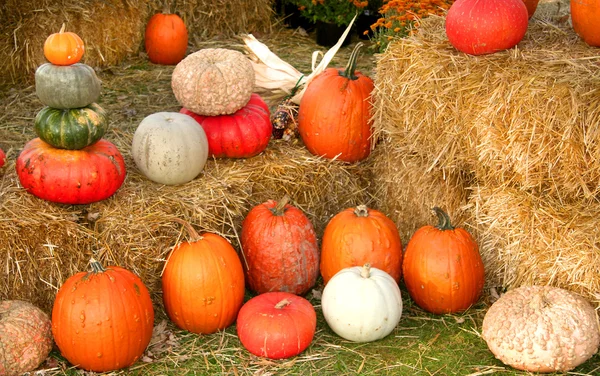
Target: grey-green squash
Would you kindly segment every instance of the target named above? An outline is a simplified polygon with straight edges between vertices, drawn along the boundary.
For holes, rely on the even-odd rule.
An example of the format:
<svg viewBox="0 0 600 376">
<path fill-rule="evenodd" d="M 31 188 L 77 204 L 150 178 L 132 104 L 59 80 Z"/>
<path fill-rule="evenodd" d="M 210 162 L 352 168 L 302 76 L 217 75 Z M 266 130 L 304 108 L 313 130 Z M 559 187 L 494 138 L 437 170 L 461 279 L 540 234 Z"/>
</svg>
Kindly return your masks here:
<svg viewBox="0 0 600 376">
<path fill-rule="evenodd" d="M 60 66 L 49 63 L 45 63 L 38 67 L 35 74 L 35 78 L 36 94 L 42 103 L 47 106 L 62 109 L 78 108 L 85 107 L 97 101 L 100 97 L 101 85 L 100 81 L 96 75 L 94 69 L 87 65 L 81 63 L 65 66 Z"/>
<path fill-rule="evenodd" d="M 73 150 L 79 150 L 95 143 L 103 137 L 107 130 L 109 121 L 105 110 L 96 103 L 93 103 L 88 106 L 82 108 L 66 109 L 61 109 L 50 107 L 45 107 L 37 113 L 34 123 L 34 129 L 38 136 L 45 142 L 57 148 Z"/>
</svg>

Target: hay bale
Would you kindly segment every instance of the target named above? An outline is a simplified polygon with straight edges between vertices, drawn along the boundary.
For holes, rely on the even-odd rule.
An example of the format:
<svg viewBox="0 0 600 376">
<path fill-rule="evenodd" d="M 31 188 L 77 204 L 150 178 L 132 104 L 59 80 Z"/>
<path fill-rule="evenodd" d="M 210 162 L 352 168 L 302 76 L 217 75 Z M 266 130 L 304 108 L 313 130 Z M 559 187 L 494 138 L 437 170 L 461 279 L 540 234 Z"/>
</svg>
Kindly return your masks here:
<svg viewBox="0 0 600 376">
<path fill-rule="evenodd" d="M 519 189 L 557 195 L 571 199 L 600 195 L 600 75 L 598 51 L 580 40 L 570 27 L 533 18 L 523 41 L 514 49 L 483 56 L 470 56 L 456 51 L 449 43 L 445 35 L 443 17 L 430 17 L 422 21 L 421 32 L 413 37 L 393 42 L 378 59 L 375 98 L 375 123 L 377 136 L 390 134 L 403 141 L 409 151 L 424 156 L 441 169 L 449 171 L 473 171 L 479 184 L 509 185 Z"/>
<path fill-rule="evenodd" d="M 600 234 L 597 230 L 600 216 L 600 203 L 595 200 L 582 200 L 578 202 L 566 203 L 557 198 L 543 197 L 502 186 L 495 187 L 481 186 L 474 190 L 469 200 L 469 205 L 479 242 L 481 254 L 486 266 L 486 281 L 488 285 L 510 289 L 527 285 L 549 285 L 564 288 L 578 293 L 590 300 L 594 304 L 600 307 Z"/>
</svg>

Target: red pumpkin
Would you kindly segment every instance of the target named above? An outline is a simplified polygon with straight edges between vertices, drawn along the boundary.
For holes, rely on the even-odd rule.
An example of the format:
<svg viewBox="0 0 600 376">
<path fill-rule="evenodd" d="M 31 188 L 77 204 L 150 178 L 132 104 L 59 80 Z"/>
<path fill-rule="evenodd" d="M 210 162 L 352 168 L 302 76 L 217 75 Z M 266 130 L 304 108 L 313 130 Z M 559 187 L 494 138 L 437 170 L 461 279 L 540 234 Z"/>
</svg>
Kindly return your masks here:
<svg viewBox="0 0 600 376">
<path fill-rule="evenodd" d="M 151 17 L 147 25 L 145 33 L 145 49 L 151 62 L 164 65 L 174 65 L 180 62 L 183 58 L 187 50 L 188 42 L 188 32 L 185 23 L 178 15 L 166 12 L 156 14 Z"/>
<path fill-rule="evenodd" d="M 514 47 L 522 40 L 527 30 L 529 18 L 527 8 L 522 0 L 456 0 L 449 9 L 446 17 L 445 26 L 447 36 L 451 44 L 459 51 L 473 55 L 480 55 L 493 53 Z"/>
<path fill-rule="evenodd" d="M 0 151 L 0 168 L 3 167 L 6 161 L 6 156 L 3 150 L 1 148 Z"/>
<path fill-rule="evenodd" d="M 192 117 L 202 126 L 207 136 L 210 155 L 217 158 L 248 158 L 257 155 L 266 149 L 272 134 L 272 127 L 270 119 L 270 111 L 268 106 L 257 93 L 253 93 L 248 103 L 243 107 L 234 113 L 227 115 L 205 116 L 197 114 L 185 108 L 179 111 Z"/>
<path fill-rule="evenodd" d="M 315 155 L 331 159 L 336 158 L 341 161 L 354 162 L 365 159 L 371 152 L 372 123 L 370 119 L 372 106 L 370 96 L 374 86 L 373 80 L 356 70 L 356 60 L 362 43 L 358 43 L 352 53 L 345 69 L 329 68 L 318 75 L 309 83 L 301 100 L 298 115 L 298 130 L 301 137 L 308 150 Z"/>
<path fill-rule="evenodd" d="M 308 291 L 316 282 L 319 272 L 319 251 L 315 232 L 311 223 L 302 211 L 291 205 L 287 204 L 289 198 L 287 196 L 278 203 L 271 200 L 253 207 L 242 223 L 241 240 L 244 268 L 247 277 L 248 287 L 259 294 L 272 291 L 282 291 L 301 295 Z"/>
<path fill-rule="evenodd" d="M 77 273 L 66 280 L 57 293 L 52 312 L 52 331 L 56 343 L 62 354 L 71 364 L 88 371 L 105 372 L 125 368 L 135 363 L 143 354 L 152 337 L 154 313 L 150 294 L 140 278 L 130 271 L 117 266 L 104 267 L 94 259 L 91 260 L 92 271 Z"/>
<path fill-rule="evenodd" d="M 436 227 L 428 225 L 420 228 L 414 233 L 407 246 L 403 263 L 403 274 L 406 287 L 411 297 L 418 306 L 429 312 L 438 314 L 459 312 L 465 310 L 478 301 L 484 285 L 484 266 L 478 250 L 478 245 L 467 231 L 461 228 L 454 228 L 451 224 L 448 215 L 439 208 L 433 208 L 439 219 L 439 223 Z"/>
<path fill-rule="evenodd" d="M 109 198 L 122 184 L 126 175 L 126 170 L 123 158 L 118 149 L 109 141 L 102 139 L 94 144 L 79 150 L 69 150 L 55 148 L 44 142 L 39 138 L 35 138 L 26 144 L 16 161 L 16 170 L 22 186 L 30 193 L 42 199 L 63 204 L 86 204 Z"/>
<path fill-rule="evenodd" d="M 269 292 L 257 296 L 251 299 L 241 308 L 237 320 L 237 334 L 242 344 L 248 351 L 257 356 L 273 359 L 282 359 L 298 355 L 306 349 L 313 340 L 316 328 L 316 312 L 309 301 L 296 295 L 284 292 Z"/>
<path fill-rule="evenodd" d="M 194 333 L 203 334 L 209 334 L 228 327 L 234 322 L 244 299 L 245 288 L 243 271 L 241 262 L 235 250 L 227 240 L 219 235 L 211 233 L 205 233 L 200 236 L 187 222 L 177 220 L 185 225 L 191 237 L 191 241 L 179 243 L 170 254 L 162 276 L 163 300 L 165 309 L 169 317 L 178 327 Z"/>
<path fill-rule="evenodd" d="M 387 217 L 382 212 L 368 208 L 364 205 L 360 205 L 355 208 L 349 208 L 339 213 L 332 218 L 327 225 L 324 232 L 321 247 L 321 256 L 320 269 L 325 285 L 338 272 L 346 267 L 361 266 L 367 263 L 374 267 L 384 271 L 391 275 L 396 282 L 400 282 L 402 263 L 402 246 L 399 234 L 394 222 Z"/>
<path fill-rule="evenodd" d="M 600 47 L 600 1 L 596 0 L 571 0 L 570 2 L 571 18 L 574 30 L 589 46 Z"/>
<path fill-rule="evenodd" d="M 49 62 L 55 65 L 65 66 L 74 64 L 79 62 L 83 56 L 85 51 L 84 43 L 80 37 L 76 33 L 70 32 L 65 32 L 65 24 L 63 24 L 59 32 L 49 35 L 46 40 L 43 47 L 44 55 Z"/>
<path fill-rule="evenodd" d="M 531 19 L 535 12 L 537 8 L 539 1 L 540 0 L 523 0 L 528 12 L 528 18 Z"/>
</svg>

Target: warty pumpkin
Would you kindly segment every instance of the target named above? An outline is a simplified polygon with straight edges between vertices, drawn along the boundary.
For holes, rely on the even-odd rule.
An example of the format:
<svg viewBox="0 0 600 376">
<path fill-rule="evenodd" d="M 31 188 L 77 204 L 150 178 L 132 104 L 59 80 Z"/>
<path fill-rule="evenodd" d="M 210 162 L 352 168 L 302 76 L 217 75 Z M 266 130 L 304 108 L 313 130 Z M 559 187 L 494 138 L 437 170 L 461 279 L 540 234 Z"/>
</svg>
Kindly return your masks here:
<svg viewBox="0 0 600 376">
<path fill-rule="evenodd" d="M 246 105 L 249 101 L 254 88 L 255 74 L 251 63 L 241 52 L 233 50 L 220 48 L 208 48 L 194 52 L 178 63 L 173 71 L 171 85 L 174 94 L 181 106 L 199 115 L 213 116 L 234 113 Z"/>
<path fill-rule="evenodd" d="M 116 266 L 103 267 L 98 261 L 91 259 L 91 271 L 78 273 L 68 278 L 57 292 L 52 311 L 52 332 L 62 355 L 74 366 L 90 371 L 103 372 L 121 369 L 132 365 L 142 356 L 152 337 L 154 318 L 154 312 L 149 292 L 138 276 L 126 269 Z"/>
<path fill-rule="evenodd" d="M 170 319 L 180 328 L 197 334 L 209 334 L 228 327 L 234 322 L 243 303 L 245 291 L 244 275 L 241 262 L 235 250 L 227 240 L 218 234 L 210 233 L 198 234 L 189 223 L 178 219 L 174 220 L 185 225 L 191 240 L 177 244 L 170 253 L 163 271 L 162 278 L 163 301 L 165 309 Z"/>
<path fill-rule="evenodd" d="M 48 357 L 53 345 L 53 341 L 50 318 L 41 309 L 28 302 L 15 300 L 0 301 L 0 375 L 11 376 L 20 376 L 26 373 L 34 371 Z"/>
<path fill-rule="evenodd" d="M 570 3 L 571 19 L 574 30 L 589 46 L 600 47 L 600 32 L 599 28 L 600 22 L 600 1 L 596 0 L 571 0 Z"/>
<path fill-rule="evenodd" d="M 412 236 L 407 245 L 402 267 L 405 285 L 411 297 L 419 307 L 429 312 L 438 314 L 459 312 L 465 310 L 478 301 L 484 285 L 484 268 L 477 244 L 469 232 L 462 228 L 452 226 L 449 216 L 439 208 L 435 206 L 434 211 L 440 220 L 437 226 L 426 225 L 418 229 Z"/>
<path fill-rule="evenodd" d="M 337 214 L 330 220 L 325 228 L 321 244 L 321 254 L 320 269 L 325 285 L 338 272 L 346 267 L 361 266 L 368 263 L 373 267 L 384 271 L 391 275 L 396 282 L 400 281 L 402 269 L 402 243 L 397 229 L 393 221 L 378 210 L 371 209 L 364 205 L 358 205 L 357 207 L 344 210 Z"/>
<path fill-rule="evenodd" d="M 288 292 L 301 295 L 307 292 L 316 282 L 319 272 L 319 251 L 315 231 L 310 221 L 302 211 L 288 203 L 290 197 L 286 196 L 278 202 L 269 200 L 252 208 L 242 222 L 241 241 L 242 253 L 248 286 L 253 291 L 260 293 L 275 291 Z"/>
<path fill-rule="evenodd" d="M 67 66 L 59 66 L 48 63 L 45 63 L 37 68 L 35 75 L 36 94 L 41 102 L 46 106 L 61 109 L 67 109 L 85 107 L 97 101 L 100 96 L 101 88 L 100 81 L 96 75 L 94 69 L 87 65 L 80 63 Z"/>
<path fill-rule="evenodd" d="M 372 123 L 370 119 L 372 106 L 370 99 L 374 86 L 373 80 L 356 70 L 358 53 L 363 43 L 358 43 L 352 52 L 347 65 L 345 69 L 328 68 L 313 79 L 308 85 L 300 103 L 298 114 L 298 127 L 299 133 L 306 147 L 312 154 L 331 159 L 336 158 L 341 161 L 356 162 L 364 159 L 371 153 Z"/>
<path fill-rule="evenodd" d="M 65 32 L 65 24 L 63 24 L 59 32 L 51 34 L 44 42 L 43 51 L 46 58 L 51 64 L 64 66 L 78 63 L 84 55 L 85 49 L 83 40 L 74 32 Z"/>
<path fill-rule="evenodd" d="M 114 194 L 122 184 L 126 175 L 126 169 L 123 157 L 115 145 L 104 139 L 80 150 L 68 150 L 55 148 L 36 137 L 27 143 L 17 158 L 16 163 L 16 170 L 22 187 L 35 196 L 52 202 L 67 204 L 87 204 L 105 199 Z"/>
<path fill-rule="evenodd" d="M 208 142 L 210 156 L 217 158 L 249 158 L 257 155 L 267 148 L 272 132 L 269 107 L 258 94 L 252 93 L 250 100 L 246 105 L 234 113 L 227 115 L 206 116 L 197 114 L 185 108 L 181 108 L 180 112 L 188 115 L 195 119 L 202 127 L 206 134 Z"/>
<path fill-rule="evenodd" d="M 96 103 L 93 103 L 88 106 L 80 108 L 66 109 L 59 109 L 51 107 L 45 107 L 38 112 L 34 121 L 34 128 L 37 135 L 45 142 L 57 148 L 73 150 L 78 150 L 93 144 L 102 138 L 106 132 L 108 127 L 108 119 L 106 111 Z"/>
<path fill-rule="evenodd" d="M 149 19 L 145 32 L 145 49 L 150 61 L 156 64 L 171 65 L 179 63 L 185 55 L 188 45 L 188 32 L 184 21 L 176 14 L 170 13 L 166 9 L 164 12 L 155 14 Z"/>
</svg>

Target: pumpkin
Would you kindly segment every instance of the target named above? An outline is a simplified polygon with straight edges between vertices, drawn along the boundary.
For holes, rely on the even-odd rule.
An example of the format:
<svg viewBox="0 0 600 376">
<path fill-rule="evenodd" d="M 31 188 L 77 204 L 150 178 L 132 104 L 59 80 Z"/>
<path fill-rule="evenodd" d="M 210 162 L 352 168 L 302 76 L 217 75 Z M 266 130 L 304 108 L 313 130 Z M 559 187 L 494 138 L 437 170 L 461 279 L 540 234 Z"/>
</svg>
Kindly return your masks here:
<svg viewBox="0 0 600 376">
<path fill-rule="evenodd" d="M 171 185 L 183 184 L 192 180 L 204 169 L 208 156 L 208 142 L 204 131 L 191 116 L 174 112 L 159 112 L 147 116 L 141 121 L 136 130 L 133 137 L 131 154 L 138 168 L 148 179 L 162 184 Z"/>
<path fill-rule="evenodd" d="M 233 114 L 247 104 L 253 91 L 255 80 L 255 74 L 251 62 L 239 51 L 220 48 L 208 48 L 194 52 L 177 64 L 172 74 L 172 90 L 180 105 L 197 114 L 209 116 L 228 114 Z"/>
<path fill-rule="evenodd" d="M 570 3 L 571 19 L 574 30 L 589 46 L 600 47 L 600 31 L 598 25 L 600 25 L 600 2 L 597 0 L 571 0 Z"/>
<path fill-rule="evenodd" d="M 455 313 L 465 310 L 478 301 L 484 285 L 484 268 L 477 244 L 469 233 L 462 228 L 452 226 L 449 216 L 439 208 L 435 207 L 434 212 L 438 215 L 439 222 L 437 226 L 426 225 L 418 229 L 412 236 L 407 245 L 402 267 L 405 285 L 411 297 L 419 307 L 429 312 L 438 314 L 445 313 Z"/>
<path fill-rule="evenodd" d="M 300 103 L 298 114 L 298 131 L 306 147 L 312 154 L 331 159 L 335 158 L 347 162 L 355 162 L 365 159 L 371 152 L 372 124 L 370 118 L 372 106 L 370 96 L 374 86 L 373 80 L 356 70 L 357 55 L 362 43 L 358 43 L 352 53 L 345 69 L 328 68 L 315 77 L 308 85 Z"/>
<path fill-rule="evenodd" d="M 154 318 L 154 312 L 149 292 L 139 277 L 130 271 L 118 266 L 103 267 L 98 261 L 91 259 L 91 271 L 77 273 L 67 279 L 57 292 L 52 311 L 52 331 L 56 343 L 62 355 L 74 366 L 90 371 L 103 372 L 121 369 L 132 365 L 142 356 L 152 337 Z"/>
<path fill-rule="evenodd" d="M 269 107 L 258 94 L 253 93 L 248 103 L 233 114 L 225 115 L 207 116 L 199 115 L 185 108 L 181 108 L 180 112 L 191 116 L 201 125 L 207 136 L 210 156 L 217 158 L 249 158 L 257 155 L 266 149 L 271 137 L 272 129 Z"/>
<path fill-rule="evenodd" d="M 41 102 L 46 106 L 61 109 L 67 109 L 85 107 L 97 101 L 100 97 L 101 85 L 93 69 L 87 65 L 79 63 L 67 66 L 59 66 L 48 63 L 45 63 L 37 68 L 35 75 L 36 94 Z"/>
<path fill-rule="evenodd" d="M 4 165 L 6 161 L 6 156 L 3 150 L 1 148 L 0 150 L 0 167 L 1 169 Z"/>
<path fill-rule="evenodd" d="M 325 284 L 338 272 L 344 268 L 363 265 L 367 263 L 390 274 L 395 281 L 399 282 L 401 277 L 402 257 L 402 243 L 397 229 L 393 221 L 388 218 L 382 212 L 368 208 L 364 205 L 359 205 L 355 208 L 348 208 L 335 215 L 329 222 L 324 231 L 321 247 L 321 254 L 320 271 Z"/>
<path fill-rule="evenodd" d="M 236 325 L 238 337 L 243 346 L 251 353 L 257 356 L 273 359 L 283 359 L 298 355 L 306 349 L 313 340 L 316 329 L 316 314 L 315 310 L 309 301 L 299 296 L 284 292 L 268 292 L 254 297 L 244 304 L 239 312 Z"/>
<path fill-rule="evenodd" d="M 184 224 L 191 238 L 190 241 L 182 242 L 176 245 L 169 255 L 162 277 L 163 300 L 165 309 L 170 319 L 180 328 L 197 334 L 209 334 L 226 328 L 234 322 L 243 303 L 245 291 L 244 276 L 241 262 L 235 250 L 227 240 L 218 234 L 210 233 L 198 234 L 189 223 L 179 220 L 175 220 Z"/>
<path fill-rule="evenodd" d="M 53 343 L 51 328 L 51 322 L 47 315 L 37 307 L 28 302 L 15 300 L 0 301 L 0 375 L 13 376 L 19 376 L 35 370 L 47 357 L 52 349 Z"/>
<path fill-rule="evenodd" d="M 39 138 L 35 138 L 27 143 L 17 158 L 16 169 L 22 187 L 35 196 L 48 201 L 65 204 L 87 204 L 103 200 L 113 195 L 122 184 L 126 175 L 126 170 L 123 157 L 117 148 L 107 140 L 102 139 L 92 145 L 79 150 L 56 149 Z"/>
<path fill-rule="evenodd" d="M 592 357 L 598 350 L 600 339 L 597 314 L 589 302 L 577 294 L 560 288 L 547 286 L 524 286 L 509 291 L 501 296 L 486 312 L 482 327 L 482 335 L 492 353 L 505 364 L 517 369 L 532 372 L 568 372 Z"/>
<path fill-rule="evenodd" d="M 252 208 L 242 222 L 241 243 L 245 271 L 249 288 L 259 294 L 272 291 L 281 291 L 301 295 L 307 292 L 316 282 L 319 272 L 319 251 L 315 231 L 310 221 L 302 211 L 287 203 L 290 197 L 286 196 L 278 202 L 269 200 Z"/>
<path fill-rule="evenodd" d="M 397 283 L 388 273 L 366 264 L 365 265 L 346 268 L 337 273 L 324 288 L 321 299 L 321 304 L 324 317 L 329 327 L 338 335 L 345 339 L 356 342 L 370 342 L 384 338 L 392 332 L 400 320 L 403 308 L 400 290 Z"/>
<path fill-rule="evenodd" d="M 446 16 L 445 29 L 449 42 L 459 51 L 473 55 L 480 55 L 493 53 L 514 47 L 522 40 L 527 30 L 529 15 L 523 0 L 489 0 L 485 1 L 473 0 L 456 0 L 449 9 Z"/>
<path fill-rule="evenodd" d="M 37 135 L 45 142 L 57 148 L 65 149 L 76 150 L 92 145 L 103 137 L 108 127 L 108 118 L 106 113 L 102 107 L 95 103 L 82 108 L 64 109 L 59 109 L 51 107 L 45 107 L 37 113 L 34 123 L 34 128 Z"/>
<path fill-rule="evenodd" d="M 528 18 L 531 19 L 535 12 L 537 8 L 539 1 L 540 0 L 523 0 L 528 12 Z"/>
<path fill-rule="evenodd" d="M 150 18 L 147 24 L 145 32 L 145 49 L 150 61 L 156 64 L 171 65 L 179 63 L 185 55 L 188 44 L 188 32 L 184 21 L 176 14 L 172 14 L 167 11 L 155 14 Z"/>
<path fill-rule="evenodd" d="M 83 40 L 74 32 L 65 32 L 65 24 L 63 24 L 59 32 L 49 35 L 44 43 L 43 49 L 44 55 L 49 62 L 55 65 L 65 66 L 74 64 L 79 62 L 84 55 L 85 49 Z"/>
</svg>

